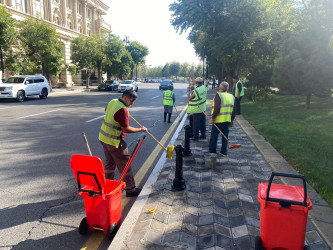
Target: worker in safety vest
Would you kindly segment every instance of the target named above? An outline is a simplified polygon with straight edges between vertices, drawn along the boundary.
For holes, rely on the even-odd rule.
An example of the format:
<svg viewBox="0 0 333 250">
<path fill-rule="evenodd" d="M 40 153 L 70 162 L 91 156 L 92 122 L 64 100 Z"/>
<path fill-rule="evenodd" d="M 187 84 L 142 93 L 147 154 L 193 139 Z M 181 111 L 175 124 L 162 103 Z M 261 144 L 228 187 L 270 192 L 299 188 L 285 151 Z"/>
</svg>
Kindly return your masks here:
<svg viewBox="0 0 333 250">
<path fill-rule="evenodd" d="M 164 91 L 163 97 L 164 113 L 164 122 L 166 122 L 167 114 L 168 116 L 168 123 L 172 123 L 171 120 L 171 116 L 173 109 L 173 108 L 175 101 L 175 95 L 173 91 L 172 92 L 173 87 L 170 85 L 168 88 L 168 90 Z"/>
<path fill-rule="evenodd" d="M 129 112 L 127 108 L 134 104 L 137 97 L 135 90 L 126 90 L 123 94 L 121 98 L 111 100 L 105 108 L 105 114 L 103 123 L 100 130 L 98 138 L 103 146 L 106 159 L 104 167 L 106 180 L 107 179 L 113 180 L 115 173 L 116 165 L 120 173 L 122 173 L 130 157 L 128 151 L 127 145 L 124 139 L 126 133 L 147 132 L 147 127 L 137 128 L 129 126 Z M 138 196 L 141 190 L 142 189 L 136 187 L 131 167 L 130 166 L 124 178 L 126 185 L 125 189 L 127 197 L 131 197 Z"/>
<path fill-rule="evenodd" d="M 233 121 L 235 117 L 235 113 L 236 109 L 234 108 L 235 104 L 235 97 L 231 94 L 227 93 L 229 87 L 228 83 L 224 81 L 220 84 L 219 89 L 214 98 L 212 102 L 212 117 L 210 120 L 211 124 L 215 123 L 217 127 L 221 130 L 224 135 L 228 138 L 229 130 L 229 126 L 233 126 Z M 217 144 L 219 132 L 215 126 L 212 126 L 211 133 L 209 148 L 209 153 L 217 153 Z M 221 134 L 222 138 L 222 144 L 220 152 L 220 156 L 227 156 L 227 148 L 228 142 Z"/>
<path fill-rule="evenodd" d="M 189 103 L 188 104 L 187 113 L 191 116 L 192 122 L 192 126 L 193 137 L 189 138 L 191 140 L 198 140 L 199 138 L 199 129 L 201 134 L 200 138 L 202 139 L 206 139 L 206 121 L 205 114 L 201 111 L 206 111 L 207 88 L 203 85 L 203 79 L 199 77 L 198 76 L 195 80 L 190 73 L 190 77 L 191 77 L 193 82 L 195 83 L 196 87 L 192 92 L 188 99 Z"/>
<path fill-rule="evenodd" d="M 244 95 L 244 88 L 242 83 L 239 79 L 237 75 L 236 75 L 232 78 L 234 85 L 233 83 L 233 87 L 232 92 L 235 98 L 236 108 L 237 106 L 237 113 L 235 114 L 240 115 L 241 113 L 240 104 L 241 100 Z"/>
</svg>

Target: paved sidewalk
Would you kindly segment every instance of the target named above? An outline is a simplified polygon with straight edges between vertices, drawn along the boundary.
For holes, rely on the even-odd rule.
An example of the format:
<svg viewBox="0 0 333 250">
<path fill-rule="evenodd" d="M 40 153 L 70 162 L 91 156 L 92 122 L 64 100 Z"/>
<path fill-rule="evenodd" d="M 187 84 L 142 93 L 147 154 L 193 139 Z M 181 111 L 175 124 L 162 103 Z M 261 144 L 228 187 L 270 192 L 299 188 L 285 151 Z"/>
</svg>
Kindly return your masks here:
<svg viewBox="0 0 333 250">
<path fill-rule="evenodd" d="M 184 157 L 183 172 L 186 183 L 186 190 L 174 193 L 171 188 L 175 173 L 175 159 L 161 159 L 157 165 L 109 248 L 113 250 L 118 249 L 238 249 L 253 249 L 255 236 L 260 235 L 260 205 L 257 198 L 258 184 L 269 180 L 272 171 L 289 172 L 294 171 L 289 165 L 254 129 L 242 116 L 238 116 L 234 126 L 230 132 L 229 138 L 232 142 L 242 144 L 241 148 L 228 150 L 228 157 L 217 157 L 217 163 L 215 168 L 205 167 L 205 159 L 208 155 L 208 139 L 191 142 L 192 157 Z M 314 204 L 308 220 L 306 232 L 306 243 L 313 249 L 332 249 L 333 227 L 333 210 L 308 185 L 310 198 Z M 184 127 L 188 122 L 184 119 L 170 144 L 177 145 L 184 145 Z M 207 135 L 210 136 L 211 125 L 207 122 Z M 209 90 L 209 101 L 213 98 L 214 92 Z M 221 137 L 219 135 L 218 150 L 221 144 Z M 153 209 L 157 210 L 153 213 L 146 212 Z"/>
<path fill-rule="evenodd" d="M 74 86 L 60 87 L 53 87 L 51 93 L 50 92 L 51 96 L 53 93 L 66 92 L 81 91 L 97 91 L 97 86 L 89 86 L 89 88 L 86 88 L 86 86 L 78 85 L 72 85 Z"/>
</svg>

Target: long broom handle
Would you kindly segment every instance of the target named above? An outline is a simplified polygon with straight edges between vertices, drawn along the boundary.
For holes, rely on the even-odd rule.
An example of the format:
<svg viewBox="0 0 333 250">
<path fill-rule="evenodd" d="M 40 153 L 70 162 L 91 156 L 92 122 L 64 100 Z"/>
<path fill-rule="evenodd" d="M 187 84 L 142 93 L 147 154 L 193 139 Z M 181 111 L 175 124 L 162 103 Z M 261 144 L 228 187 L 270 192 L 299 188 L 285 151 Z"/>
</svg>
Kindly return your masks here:
<svg viewBox="0 0 333 250">
<path fill-rule="evenodd" d="M 116 185 L 116 187 L 120 184 L 126 173 L 127 173 L 128 169 L 130 166 L 139 149 L 145 138 L 145 135 L 141 140 L 141 141 L 139 140 L 136 145 L 134 149 L 130 158 L 125 166 L 125 167 Z"/>
<path fill-rule="evenodd" d="M 164 145 L 159 142 L 147 129 L 146 133 L 147 131 L 147 134 L 151 136 L 167 153 L 168 151 L 164 146 Z M 129 117 L 141 127 L 144 127 L 138 122 L 130 115 Z"/>
<path fill-rule="evenodd" d="M 86 135 L 83 131 L 82 135 L 84 139 L 86 145 L 90 155 L 91 157 L 92 155 L 88 142 L 88 141 L 86 137 Z"/>
<path fill-rule="evenodd" d="M 212 123 L 221 134 L 228 142 L 230 145 L 233 145 L 224 134 L 217 126 L 214 122 Z M 210 119 L 206 113 L 198 106 L 198 107 L 207 118 Z"/>
</svg>

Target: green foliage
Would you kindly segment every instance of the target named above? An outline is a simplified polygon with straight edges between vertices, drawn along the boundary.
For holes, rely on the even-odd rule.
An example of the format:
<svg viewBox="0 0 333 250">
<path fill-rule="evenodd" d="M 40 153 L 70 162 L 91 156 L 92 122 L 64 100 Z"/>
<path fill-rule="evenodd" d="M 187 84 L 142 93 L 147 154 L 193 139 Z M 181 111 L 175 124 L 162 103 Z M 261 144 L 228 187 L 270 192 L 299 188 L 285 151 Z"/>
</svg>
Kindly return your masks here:
<svg viewBox="0 0 333 250">
<path fill-rule="evenodd" d="M 255 86 L 250 86 L 252 87 L 248 87 L 245 92 L 245 97 L 249 100 L 253 102 L 255 102 L 259 100 L 267 100 L 268 96 L 268 92 L 269 92 L 268 88 L 262 88 Z"/>
<path fill-rule="evenodd" d="M 0 6 L 0 46 L 1 48 L 6 50 L 12 44 L 13 40 L 16 36 L 15 26 L 15 22 L 10 13 L 6 11 L 6 9 L 2 6 Z"/>
<path fill-rule="evenodd" d="M 148 55 L 149 51 L 147 47 L 143 45 L 136 41 L 132 41 L 127 48 L 127 49 L 130 53 L 134 64 L 131 69 L 131 78 L 133 78 L 133 73 L 134 67 L 136 64 L 136 66 L 140 63 L 144 63 L 144 57 Z"/>
<path fill-rule="evenodd" d="M 20 35 L 19 37 L 22 48 L 19 52 L 22 59 L 23 60 L 19 62 L 20 66 L 18 67 L 25 71 L 29 69 L 33 71 L 37 70 L 48 77 L 50 74 L 57 75 L 59 74 L 64 64 L 63 59 L 63 48 L 58 39 L 55 29 L 46 23 L 41 20 L 29 18 L 19 24 L 19 31 Z"/>
<path fill-rule="evenodd" d="M 333 55 L 332 50 L 329 46 L 329 42 L 325 33 L 322 29 L 318 28 L 301 31 L 299 34 L 291 37 L 283 43 L 282 49 L 274 67 L 274 82 L 279 87 L 282 92 L 286 92 L 294 94 L 309 96 L 314 95 L 321 96 L 328 95 L 330 90 L 333 86 Z"/>
</svg>

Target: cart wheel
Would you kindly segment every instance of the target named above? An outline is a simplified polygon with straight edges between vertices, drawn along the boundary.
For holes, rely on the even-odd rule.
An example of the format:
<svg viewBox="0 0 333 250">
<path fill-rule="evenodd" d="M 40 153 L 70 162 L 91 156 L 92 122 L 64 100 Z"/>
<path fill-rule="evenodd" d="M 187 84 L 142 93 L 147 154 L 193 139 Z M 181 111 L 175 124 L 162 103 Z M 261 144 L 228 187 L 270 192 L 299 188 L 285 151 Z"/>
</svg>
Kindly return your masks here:
<svg viewBox="0 0 333 250">
<path fill-rule="evenodd" d="M 119 228 L 117 224 L 118 223 L 114 223 L 110 226 L 109 230 L 108 235 L 109 240 L 112 240 L 115 236 Z"/>
<path fill-rule="evenodd" d="M 262 248 L 261 240 L 260 236 L 256 236 L 255 241 L 255 250 L 261 250 L 265 248 Z"/>
<path fill-rule="evenodd" d="M 311 250 L 311 249 L 308 245 L 304 245 L 304 250 Z"/>
<path fill-rule="evenodd" d="M 83 235 L 87 233 L 88 233 L 89 229 L 89 226 L 87 222 L 87 218 L 85 216 L 84 220 L 83 218 L 79 226 L 79 233 Z"/>
</svg>

